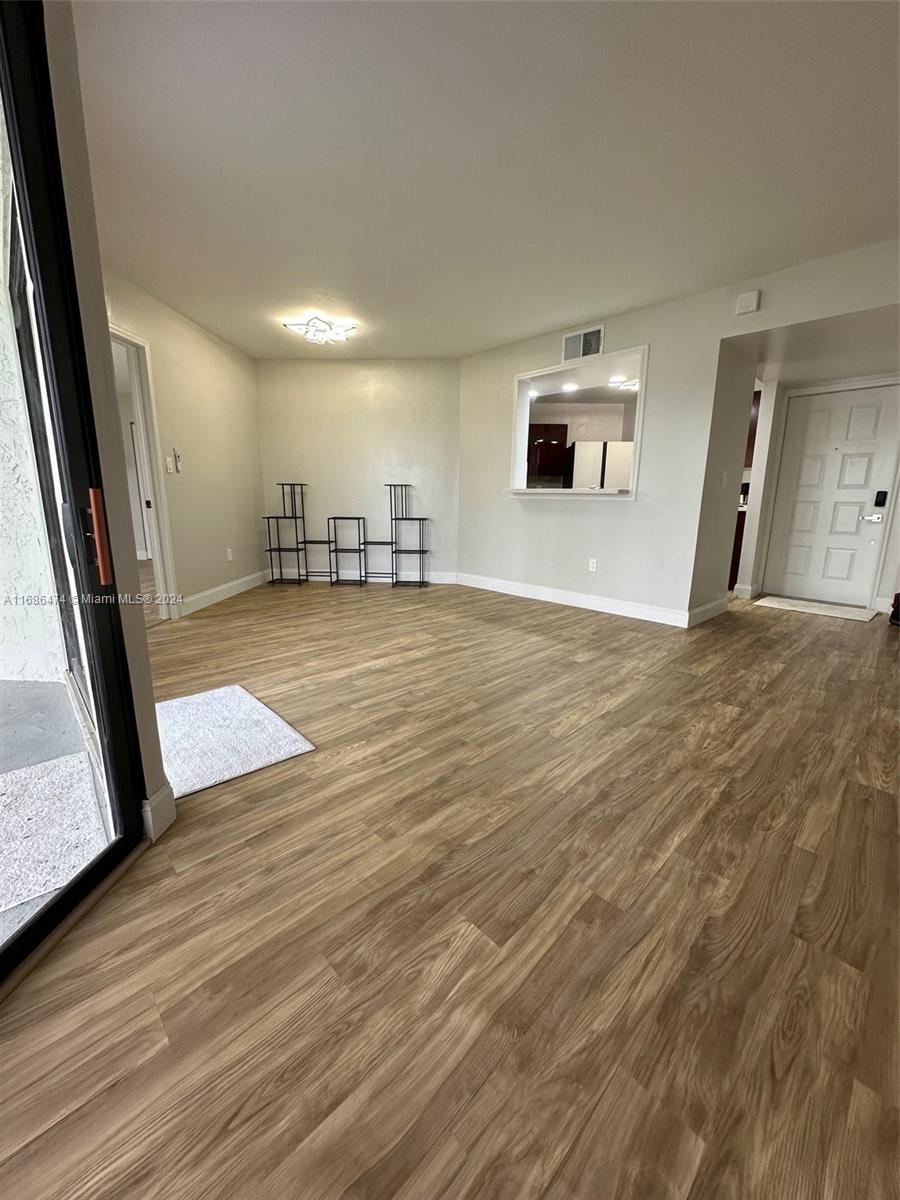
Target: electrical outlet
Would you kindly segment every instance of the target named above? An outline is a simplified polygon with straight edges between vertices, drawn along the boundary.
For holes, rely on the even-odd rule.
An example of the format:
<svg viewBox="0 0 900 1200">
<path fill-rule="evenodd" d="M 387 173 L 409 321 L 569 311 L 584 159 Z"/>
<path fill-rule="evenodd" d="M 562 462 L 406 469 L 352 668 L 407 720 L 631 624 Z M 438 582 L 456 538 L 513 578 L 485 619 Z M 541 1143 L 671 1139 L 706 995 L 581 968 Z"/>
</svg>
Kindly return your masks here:
<svg viewBox="0 0 900 1200">
<path fill-rule="evenodd" d="M 232 550 L 229 546 L 226 549 L 226 560 L 229 562 L 233 562 L 233 557 Z"/>
<path fill-rule="evenodd" d="M 595 573 L 597 570 L 597 558 L 590 558 L 588 561 L 588 571 L 591 573 Z"/>
<path fill-rule="evenodd" d="M 728 485 L 728 473 L 725 469 L 721 473 L 721 488 L 726 489 Z"/>
</svg>

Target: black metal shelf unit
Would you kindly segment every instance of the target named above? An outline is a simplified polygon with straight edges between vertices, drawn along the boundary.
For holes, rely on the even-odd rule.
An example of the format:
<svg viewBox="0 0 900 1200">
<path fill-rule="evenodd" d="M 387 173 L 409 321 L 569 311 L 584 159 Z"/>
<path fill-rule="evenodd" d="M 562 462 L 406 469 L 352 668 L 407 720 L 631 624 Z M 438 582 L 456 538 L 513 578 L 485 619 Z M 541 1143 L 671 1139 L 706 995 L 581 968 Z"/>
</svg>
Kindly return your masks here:
<svg viewBox="0 0 900 1200">
<path fill-rule="evenodd" d="M 276 485 L 281 489 L 282 513 L 263 516 L 267 527 L 267 542 L 266 553 L 268 557 L 271 584 L 284 583 L 295 583 L 299 585 L 306 581 L 305 550 L 300 535 L 303 528 L 303 496 L 301 483 L 283 482 Z M 288 530 L 293 526 L 293 541 L 282 542 L 282 527 L 286 522 Z M 289 565 L 292 560 L 296 568 L 296 578 L 284 574 L 285 558 Z"/>
<path fill-rule="evenodd" d="M 330 527 L 328 537 L 324 539 L 306 537 L 305 482 L 283 482 L 276 485 L 281 489 L 282 513 L 265 515 L 264 519 L 267 524 L 267 544 L 266 553 L 269 559 L 271 584 L 291 583 L 299 585 L 314 578 L 328 579 L 330 583 L 334 582 L 336 560 Z M 309 568 L 307 549 L 311 546 L 327 546 L 328 570 Z M 296 564 L 296 577 L 285 575 L 285 559 Z M 293 541 L 282 542 L 282 528 L 293 529 Z"/>
<path fill-rule="evenodd" d="M 349 584 L 364 586 L 370 579 L 389 579 L 394 587 L 404 586 L 427 587 L 425 563 L 429 551 L 426 546 L 426 517 L 409 515 L 410 484 L 385 484 L 389 491 L 390 539 L 371 539 L 367 537 L 366 517 L 360 516 L 332 516 L 327 518 L 327 538 L 307 538 L 305 502 L 305 482 L 284 482 L 276 485 L 281 489 L 282 512 L 264 516 L 267 526 L 267 553 L 272 584 L 290 583 L 299 585 L 312 579 L 328 579 L 332 586 Z M 369 550 L 376 547 L 390 549 L 390 570 L 372 570 L 369 565 Z M 327 547 L 328 569 L 310 569 L 308 558 L 308 547 Z M 356 523 L 356 542 L 348 545 L 341 545 L 339 534 L 341 523 Z M 410 580 L 401 578 L 401 562 L 412 557 L 418 564 L 416 576 Z M 341 560 L 347 556 L 356 557 L 357 576 L 341 575 Z M 402 544 L 411 536 L 403 534 L 406 529 L 414 530 L 415 545 Z M 296 575 L 285 574 L 285 563 L 296 565 Z"/>
<path fill-rule="evenodd" d="M 334 572 L 331 582 L 332 586 L 352 584 L 362 587 L 367 583 L 366 568 L 366 518 L 359 516 L 333 516 L 328 518 L 328 531 L 334 562 Z M 340 546 L 338 536 L 338 523 L 352 523 L 356 523 L 356 544 L 351 546 Z M 357 558 L 358 574 L 356 578 L 344 576 L 342 579 L 340 570 L 341 556 L 351 555 Z"/>
<path fill-rule="evenodd" d="M 392 546 L 392 587 L 405 586 L 426 587 L 425 561 L 428 553 L 425 542 L 425 525 L 428 518 L 409 515 L 409 496 L 411 484 L 387 484 L 389 491 L 390 519 Z M 412 557 L 418 564 L 417 579 L 400 579 L 400 568 L 403 557 Z M 416 546 L 401 546 L 402 530 L 408 526 L 415 530 Z"/>
</svg>

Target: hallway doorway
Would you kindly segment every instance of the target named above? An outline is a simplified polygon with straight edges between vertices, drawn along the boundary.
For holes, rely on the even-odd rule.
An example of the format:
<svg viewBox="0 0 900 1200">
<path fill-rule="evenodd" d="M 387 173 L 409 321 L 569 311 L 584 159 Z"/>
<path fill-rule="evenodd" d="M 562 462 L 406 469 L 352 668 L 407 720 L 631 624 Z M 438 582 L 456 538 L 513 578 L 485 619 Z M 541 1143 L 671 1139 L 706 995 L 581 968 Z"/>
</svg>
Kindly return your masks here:
<svg viewBox="0 0 900 1200">
<path fill-rule="evenodd" d="M 147 346 L 121 331 L 111 328 L 111 343 L 117 399 L 125 460 L 131 518 L 137 558 L 140 592 L 144 598 L 143 611 L 146 625 L 148 629 L 171 617 L 179 615 L 175 598 L 174 576 L 158 434 L 152 397 Z"/>
</svg>

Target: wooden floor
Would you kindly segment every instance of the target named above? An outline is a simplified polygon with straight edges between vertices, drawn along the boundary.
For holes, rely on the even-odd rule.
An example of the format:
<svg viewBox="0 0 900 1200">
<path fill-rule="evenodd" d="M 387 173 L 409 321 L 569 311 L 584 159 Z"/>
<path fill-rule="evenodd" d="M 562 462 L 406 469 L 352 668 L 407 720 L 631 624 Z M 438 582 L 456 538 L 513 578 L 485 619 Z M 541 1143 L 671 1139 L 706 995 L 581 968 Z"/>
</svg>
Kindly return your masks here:
<svg viewBox="0 0 900 1200">
<path fill-rule="evenodd" d="M 870 625 L 734 604 L 729 612 L 691 632 L 450 586 L 418 591 L 310 588 L 259 589 L 148 633 L 160 699 L 238 681 L 309 736 L 319 750 L 182 801 L 178 821 L 0 1009 L 4 1094 L 0 1136 L 0 1194 L 11 1200 L 390 1200 L 681 1200 L 886 1200 L 897 1195 L 897 993 L 896 632 L 882 616 Z"/>
<path fill-rule="evenodd" d="M 138 562 L 139 587 L 143 596 L 156 596 L 159 591 L 156 582 L 153 562 L 149 559 Z M 142 604 L 145 623 L 148 630 L 162 622 L 157 604 L 153 603 Z"/>
</svg>

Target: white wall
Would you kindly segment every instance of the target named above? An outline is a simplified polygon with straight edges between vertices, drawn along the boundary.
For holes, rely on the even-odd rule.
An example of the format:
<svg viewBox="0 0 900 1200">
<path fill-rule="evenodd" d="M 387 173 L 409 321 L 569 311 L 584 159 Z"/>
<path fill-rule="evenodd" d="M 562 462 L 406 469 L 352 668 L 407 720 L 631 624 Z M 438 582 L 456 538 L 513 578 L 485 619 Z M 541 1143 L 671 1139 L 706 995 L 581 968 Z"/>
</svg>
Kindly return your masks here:
<svg viewBox="0 0 900 1200">
<path fill-rule="evenodd" d="M 876 604 L 880 611 L 885 611 L 890 608 L 894 595 L 900 591 L 900 504 L 896 495 L 889 525 L 885 532 L 886 550 L 876 600 Z"/>
<path fill-rule="evenodd" d="M 507 491 L 510 467 L 514 375 L 554 365 L 559 357 L 559 334 L 553 333 L 464 359 L 460 369 L 460 510 L 459 571 L 470 582 L 487 578 L 530 588 L 555 588 L 591 606 L 684 622 L 691 607 L 705 607 L 723 599 L 730 548 L 724 522 L 705 512 L 704 540 L 698 547 L 702 508 L 722 506 L 722 490 L 703 486 L 726 471 L 729 478 L 729 521 L 733 532 L 750 401 L 734 388 L 716 387 L 721 339 L 749 332 L 897 302 L 897 243 L 866 248 L 658 306 L 607 319 L 606 348 L 609 352 L 649 343 L 638 497 L 511 497 Z M 739 318 L 734 311 L 737 294 L 758 286 L 763 292 L 760 312 Z M 743 440 L 730 434 L 712 439 L 714 405 L 722 409 L 719 433 L 743 426 Z M 587 573 L 588 558 L 598 558 L 597 574 Z"/>
<path fill-rule="evenodd" d="M 772 517 L 779 464 L 785 412 L 782 387 L 777 380 L 762 382 L 752 467 L 749 473 L 750 485 L 740 563 L 735 589 L 737 595 L 747 598 L 757 595 L 761 591 L 764 566 Z"/>
<path fill-rule="evenodd" d="M 720 345 L 702 495 L 700 517 L 689 607 L 695 613 L 706 614 L 707 607 L 722 603 L 726 594 L 731 554 L 733 549 L 749 423 L 757 366 L 756 358 L 747 347 L 723 340 Z"/>
<path fill-rule="evenodd" d="M 567 445 L 577 440 L 594 441 L 622 440 L 625 404 L 583 404 L 544 403 L 537 401 L 531 405 L 530 422 L 535 423 L 559 423 L 567 425 Z"/>
<path fill-rule="evenodd" d="M 411 515 L 428 515 L 429 571 L 433 578 L 456 572 L 459 372 L 457 362 L 417 360 L 326 363 L 294 360 L 257 362 L 257 380 L 262 472 L 267 512 L 279 511 L 278 481 L 308 482 L 309 536 L 323 537 L 328 515 L 362 515 L 367 517 L 369 538 L 388 538 L 389 532 L 387 482 L 411 482 Z M 387 556 L 376 564 L 377 549 L 372 551 L 372 569 L 390 565 Z M 342 565 L 353 568 L 351 559 Z"/>
<path fill-rule="evenodd" d="M 106 272 L 104 280 L 112 325 L 149 345 L 153 390 L 163 455 L 172 455 L 176 446 L 183 457 L 183 472 L 164 475 L 177 586 L 192 609 L 190 598 L 203 593 L 200 603 L 221 599 L 231 583 L 259 575 L 263 568 L 261 529 L 262 499 L 259 468 L 259 433 L 256 410 L 255 366 L 246 356 L 128 282 Z M 227 562 L 226 549 L 231 547 L 234 560 Z"/>
</svg>

